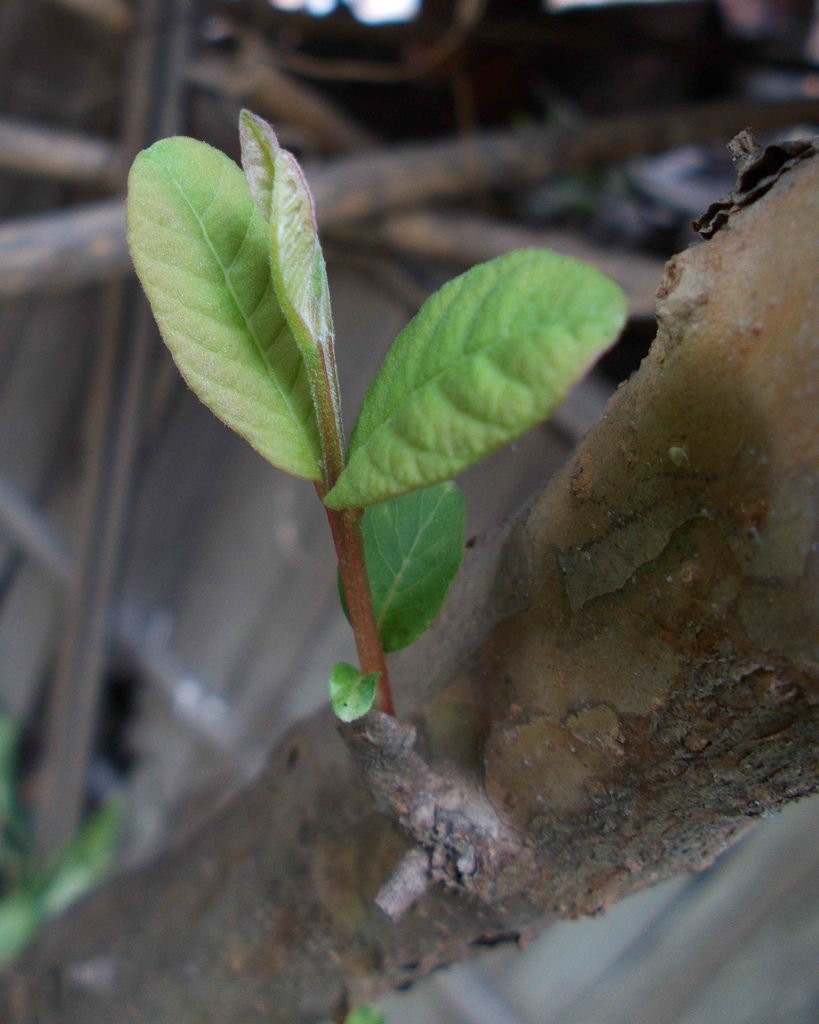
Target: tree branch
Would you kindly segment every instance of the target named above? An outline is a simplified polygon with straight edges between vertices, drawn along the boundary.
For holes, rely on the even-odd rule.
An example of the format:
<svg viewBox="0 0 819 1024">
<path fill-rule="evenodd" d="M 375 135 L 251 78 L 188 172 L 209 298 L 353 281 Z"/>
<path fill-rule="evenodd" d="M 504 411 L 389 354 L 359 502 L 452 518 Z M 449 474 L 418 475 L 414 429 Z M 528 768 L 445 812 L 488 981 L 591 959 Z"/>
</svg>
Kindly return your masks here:
<svg viewBox="0 0 819 1024">
<path fill-rule="evenodd" d="M 325 149 L 331 152 L 347 152 L 370 149 L 376 145 L 376 137 L 320 92 L 290 76 L 271 62 L 261 41 L 255 38 L 243 45 L 238 56 L 230 58 L 211 54 L 199 58 L 189 67 L 188 78 L 191 83 L 202 88 L 216 91 L 247 104 L 264 116 L 276 121 L 280 120 L 310 129 Z"/>
<path fill-rule="evenodd" d="M 657 152 L 689 142 L 731 137 L 740 125 L 751 123 L 762 131 L 819 118 L 819 103 L 815 100 L 793 100 L 766 104 L 736 102 L 714 103 L 653 113 L 637 113 L 597 119 L 576 128 L 543 128 L 517 132 L 488 132 L 451 140 L 402 146 L 346 158 L 307 168 L 307 176 L 315 197 L 318 222 L 323 228 L 427 202 L 460 196 L 481 188 L 511 187 L 532 182 L 549 175 L 608 165 L 641 153 Z M 100 203 L 0 225 L 0 298 L 111 279 L 128 270 L 123 206 Z"/>
<path fill-rule="evenodd" d="M 131 267 L 126 238 L 124 202 L 120 199 L 107 199 L 55 212 L 22 218 L 0 225 L 0 300 L 28 294 L 53 291 L 110 281 L 125 276 Z"/>
<path fill-rule="evenodd" d="M 378 772 L 360 771 L 325 712 L 291 730 L 260 779 L 208 829 L 152 867 L 114 882 L 55 924 L 4 983 L 0 1011 L 21 1024 L 120 1024 L 125 1019 L 156 1024 L 197 1024 L 314 1021 L 494 943 L 530 934 L 551 916 L 591 913 L 668 875 L 705 865 L 754 818 L 819 787 L 819 677 L 816 672 L 819 457 L 816 346 L 819 318 L 815 226 L 819 212 L 819 158 L 805 160 L 709 240 L 670 261 L 660 293 L 658 338 L 638 373 L 617 395 L 571 461 L 509 526 L 476 546 L 438 628 L 395 665 L 417 731 L 418 747 L 403 747 L 417 778 L 462 779 L 508 833 L 523 835 L 533 863 L 498 899 L 477 900 L 451 871 L 394 925 L 373 903 L 410 848 L 422 846 L 403 874 L 414 875 L 431 842 L 387 787 L 383 803 L 402 821 L 411 841 L 374 805 L 364 779 L 379 792 Z"/>
<path fill-rule="evenodd" d="M 400 861 L 395 874 L 380 891 L 375 901 L 392 919 L 398 919 L 411 904 L 431 882 L 437 882 L 462 895 L 467 894 L 489 904 L 521 890 L 534 874 L 534 863 L 524 833 L 505 820 L 472 777 L 448 768 L 445 773 L 434 771 L 418 753 L 416 728 L 377 712 L 344 730 L 345 738 L 377 807 L 392 818 L 417 846 Z M 421 863 L 416 853 L 422 851 L 425 884 L 421 886 Z"/>
<path fill-rule="evenodd" d="M 653 316 L 655 293 L 663 268 L 662 260 L 626 250 L 615 249 L 588 241 L 578 233 L 564 230 L 536 230 L 484 216 L 462 213 L 419 211 L 393 215 L 371 224 L 335 228 L 331 236 L 341 243 L 383 245 L 398 253 L 421 258 L 444 260 L 464 268 L 517 249 L 532 247 L 549 248 L 591 263 L 614 279 L 627 294 L 631 316 Z"/>
<path fill-rule="evenodd" d="M 687 143 L 732 137 L 740 125 L 752 124 L 756 130 L 763 131 L 819 117 L 819 100 L 797 100 L 778 103 L 716 102 L 655 112 L 636 112 L 595 119 L 574 127 L 533 128 L 520 131 L 487 132 L 437 142 L 396 146 L 380 154 L 364 154 L 308 171 L 320 223 L 325 227 L 429 201 L 450 198 L 485 188 L 512 188 L 551 175 L 571 173 L 612 164 L 640 154 L 660 152 Z"/>
<path fill-rule="evenodd" d="M 119 184 L 120 169 L 117 165 L 115 147 L 104 139 L 42 125 L 6 118 L 0 118 L 0 168 L 63 181 L 112 187 Z"/>
</svg>

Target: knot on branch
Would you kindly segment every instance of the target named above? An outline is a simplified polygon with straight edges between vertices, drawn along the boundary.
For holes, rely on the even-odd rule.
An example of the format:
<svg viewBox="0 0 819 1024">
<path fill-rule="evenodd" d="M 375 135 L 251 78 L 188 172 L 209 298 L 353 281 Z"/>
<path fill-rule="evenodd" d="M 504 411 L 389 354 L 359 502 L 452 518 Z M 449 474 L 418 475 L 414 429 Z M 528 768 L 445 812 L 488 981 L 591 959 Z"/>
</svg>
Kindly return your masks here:
<svg viewBox="0 0 819 1024">
<path fill-rule="evenodd" d="M 434 883 L 440 883 L 452 890 L 491 903 L 522 889 L 534 873 L 534 856 L 523 835 L 504 818 L 474 780 L 449 772 L 445 775 L 433 770 L 418 753 L 416 728 L 377 711 L 344 730 L 345 737 L 378 808 L 392 817 L 416 845 L 403 858 L 390 880 L 382 888 L 375 900 L 382 910 L 396 920 Z"/>
</svg>

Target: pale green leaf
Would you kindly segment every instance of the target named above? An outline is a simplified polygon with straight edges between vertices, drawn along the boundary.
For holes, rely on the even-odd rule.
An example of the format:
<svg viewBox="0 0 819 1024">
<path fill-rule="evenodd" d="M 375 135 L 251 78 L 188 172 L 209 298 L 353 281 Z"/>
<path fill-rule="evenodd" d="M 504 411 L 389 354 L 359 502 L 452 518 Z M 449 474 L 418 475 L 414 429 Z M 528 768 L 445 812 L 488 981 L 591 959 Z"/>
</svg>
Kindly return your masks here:
<svg viewBox="0 0 819 1024">
<path fill-rule="evenodd" d="M 625 298 L 616 284 L 595 269 L 575 259 L 544 250 L 521 250 L 480 265 L 450 282 L 429 299 L 396 340 L 367 393 L 350 445 L 348 464 L 325 501 L 335 509 L 368 505 L 453 476 L 547 417 L 589 365 L 615 340 L 626 318 Z"/>
<path fill-rule="evenodd" d="M 343 435 L 340 400 L 333 345 L 334 333 L 326 269 L 319 239 L 312 195 L 299 165 L 293 155 L 281 149 L 272 126 L 247 110 L 239 116 L 243 167 L 256 202 L 270 223 L 270 264 L 275 294 L 302 355 L 314 406 L 317 411 L 325 470 L 332 466 L 340 470 L 340 439 Z"/>
<path fill-rule="evenodd" d="M 332 708 L 338 718 L 345 722 L 351 722 L 365 715 L 372 707 L 375 701 L 379 673 L 363 674 L 358 668 L 342 661 L 333 667 L 329 682 L 329 691 Z"/>
<path fill-rule="evenodd" d="M 410 644 L 426 630 L 441 608 L 462 560 L 464 547 L 465 507 L 461 493 L 453 482 L 449 481 L 403 495 L 366 509 L 362 521 L 365 554 L 374 610 L 383 647 L 387 651 L 396 651 Z"/>
<path fill-rule="evenodd" d="M 21 887 L 9 892 L 0 899 L 0 967 L 5 966 L 15 958 L 34 936 L 42 921 L 42 911 L 36 895 Z"/>
<path fill-rule="evenodd" d="M 333 327 L 326 270 L 318 235 L 312 197 L 298 162 L 289 152 L 280 149 L 275 158 L 275 173 L 271 204 L 271 262 L 276 293 L 296 339 L 302 349 L 318 346 L 327 353 L 332 345 Z"/>
<path fill-rule="evenodd" d="M 41 906 L 45 917 L 57 914 L 100 882 L 108 872 L 113 862 L 122 819 L 122 807 L 117 803 L 110 803 L 101 808 L 82 826 L 60 855 L 50 871 L 41 893 Z"/>
<path fill-rule="evenodd" d="M 386 1018 L 377 1007 L 370 1005 L 362 1005 L 353 1009 L 346 1017 L 344 1024 L 386 1024 Z"/>
<path fill-rule="evenodd" d="M 17 755 L 18 729 L 15 722 L 7 715 L 0 713 L 0 831 L 4 828 L 6 824 L 17 813 Z"/>
<path fill-rule="evenodd" d="M 242 166 L 253 198 L 265 220 L 269 220 L 272 191 L 273 187 L 275 158 L 279 150 L 279 144 L 274 131 L 267 121 L 248 110 L 244 109 L 240 112 L 239 127 Z"/>
<path fill-rule="evenodd" d="M 0 714 L 0 871 L 8 875 L 15 875 L 19 873 L 28 855 L 31 843 L 30 824 L 20 800 L 18 766 L 18 751 L 19 729 L 10 717 Z"/>
<path fill-rule="evenodd" d="M 315 415 L 302 359 L 274 294 L 269 270 L 267 226 L 253 200 L 241 170 L 225 154 L 192 139 L 177 137 L 160 141 L 138 156 L 130 172 L 127 209 L 129 242 L 134 263 L 164 339 L 184 378 L 204 403 L 274 465 L 307 479 L 320 480 L 320 452 Z"/>
<path fill-rule="evenodd" d="M 299 346 L 309 356 L 318 346 L 329 356 L 334 332 L 326 270 L 319 239 L 312 195 L 301 168 L 293 155 L 280 147 L 272 125 L 246 109 L 240 112 L 239 127 L 243 168 L 251 191 L 261 212 L 271 224 L 271 268 L 277 297 Z"/>
<path fill-rule="evenodd" d="M 317 412 L 326 465 L 340 463 L 341 439 L 343 435 L 340 398 L 334 351 L 334 336 L 329 289 L 324 259 L 318 235 L 312 196 L 298 163 L 289 151 L 279 150 L 275 157 L 275 169 L 270 212 L 270 260 L 275 292 L 303 358 L 313 399 Z"/>
</svg>

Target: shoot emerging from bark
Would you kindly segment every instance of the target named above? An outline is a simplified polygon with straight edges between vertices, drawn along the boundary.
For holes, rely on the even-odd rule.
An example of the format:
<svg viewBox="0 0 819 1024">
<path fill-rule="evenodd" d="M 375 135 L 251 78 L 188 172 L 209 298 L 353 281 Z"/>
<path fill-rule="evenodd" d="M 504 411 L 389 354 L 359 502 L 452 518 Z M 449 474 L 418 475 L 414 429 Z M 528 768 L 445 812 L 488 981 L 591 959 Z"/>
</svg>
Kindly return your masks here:
<svg viewBox="0 0 819 1024">
<path fill-rule="evenodd" d="M 178 137 L 160 141 L 137 156 L 129 176 L 128 235 L 133 260 L 164 339 L 184 379 L 206 405 L 276 467 L 313 482 L 325 507 L 337 556 L 342 601 L 354 633 L 360 666 L 337 664 L 330 674 L 330 698 L 339 717 L 348 722 L 375 709 L 394 714 L 384 651 L 400 650 L 424 632 L 440 609 L 460 564 L 464 537 L 464 502 L 451 478 L 547 417 L 582 373 L 617 337 L 625 318 L 625 299 L 617 286 L 593 267 L 546 250 L 520 250 L 472 268 L 433 295 L 396 339 L 368 391 L 347 448 L 343 427 L 329 289 L 312 196 L 296 158 L 280 147 L 271 125 L 245 110 L 239 124 L 244 174 L 226 155 L 196 140 Z"/>
</svg>

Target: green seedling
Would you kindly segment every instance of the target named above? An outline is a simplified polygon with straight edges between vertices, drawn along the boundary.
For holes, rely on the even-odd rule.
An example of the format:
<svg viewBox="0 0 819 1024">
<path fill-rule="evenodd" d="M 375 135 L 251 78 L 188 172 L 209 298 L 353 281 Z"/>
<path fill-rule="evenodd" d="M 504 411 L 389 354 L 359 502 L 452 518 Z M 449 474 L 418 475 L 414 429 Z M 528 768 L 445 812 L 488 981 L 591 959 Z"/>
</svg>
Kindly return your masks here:
<svg viewBox="0 0 819 1024">
<path fill-rule="evenodd" d="M 270 125 L 244 110 L 239 125 L 243 171 L 223 153 L 190 138 L 166 138 L 139 154 L 130 172 L 127 211 L 132 258 L 164 339 L 185 380 L 205 404 L 275 466 L 313 483 L 325 507 L 338 559 L 342 598 L 354 633 L 360 666 L 336 665 L 329 678 L 333 707 L 344 721 L 362 716 L 373 706 L 394 713 L 384 652 L 397 650 L 416 639 L 438 614 L 462 558 L 464 522 L 463 501 L 451 478 L 547 417 L 581 375 L 616 338 L 627 314 L 623 293 L 611 280 L 581 261 L 544 250 L 515 251 L 467 271 L 433 294 L 395 340 L 366 395 L 347 448 L 343 429 L 329 290 L 311 193 L 295 157 L 281 148 Z"/>
<path fill-rule="evenodd" d="M 17 761 L 18 731 L 11 719 L 0 714 L 0 968 L 11 961 L 27 945 L 47 919 L 59 913 L 99 883 L 112 866 L 121 820 L 121 809 L 117 803 L 110 803 L 96 811 L 81 827 L 67 845 L 45 864 L 37 860 L 32 829 L 20 796 L 20 785 Z"/>
</svg>

